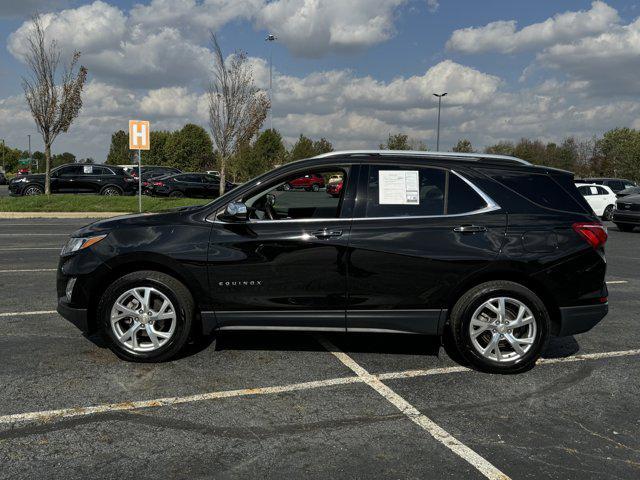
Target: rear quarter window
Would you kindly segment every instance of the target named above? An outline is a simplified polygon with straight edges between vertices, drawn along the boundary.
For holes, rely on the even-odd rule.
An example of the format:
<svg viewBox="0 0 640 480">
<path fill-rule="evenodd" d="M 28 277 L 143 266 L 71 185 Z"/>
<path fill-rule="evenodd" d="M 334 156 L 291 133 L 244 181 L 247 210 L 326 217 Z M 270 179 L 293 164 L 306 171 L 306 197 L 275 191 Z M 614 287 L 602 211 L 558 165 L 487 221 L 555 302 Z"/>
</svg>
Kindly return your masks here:
<svg viewBox="0 0 640 480">
<path fill-rule="evenodd" d="M 588 205 L 573 183 L 572 178 L 568 173 L 555 176 L 550 175 L 524 172 L 512 172 L 500 171 L 492 173 L 492 177 L 501 184 L 532 202 L 541 206 L 552 209 L 580 213 L 590 212 Z"/>
</svg>

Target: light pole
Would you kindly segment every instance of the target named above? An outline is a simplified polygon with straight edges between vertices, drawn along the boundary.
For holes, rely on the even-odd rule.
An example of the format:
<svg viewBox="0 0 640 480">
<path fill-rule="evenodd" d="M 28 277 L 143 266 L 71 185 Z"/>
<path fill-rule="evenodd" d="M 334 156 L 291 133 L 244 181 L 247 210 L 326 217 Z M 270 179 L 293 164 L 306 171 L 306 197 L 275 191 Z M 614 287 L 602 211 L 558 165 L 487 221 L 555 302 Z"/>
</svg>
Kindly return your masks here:
<svg viewBox="0 0 640 480">
<path fill-rule="evenodd" d="M 31 143 L 30 134 L 28 134 L 28 142 L 29 160 L 29 165 L 31 169 L 33 167 L 32 163 L 33 163 L 31 152 Z M 37 169 L 36 170 L 37 172 Z"/>
<path fill-rule="evenodd" d="M 445 92 L 441 94 L 432 94 L 436 97 L 438 97 L 438 106 L 437 127 L 437 136 L 436 151 L 439 151 L 439 147 L 440 127 L 441 103 L 443 97 L 447 95 L 447 92 Z"/>
<path fill-rule="evenodd" d="M 269 99 L 271 104 L 270 111 L 270 130 L 273 130 L 273 106 L 272 83 L 272 44 L 278 37 L 272 34 L 268 34 L 264 41 L 270 42 L 269 43 Z"/>
<path fill-rule="evenodd" d="M 2 139 L 2 165 L 3 173 L 6 173 L 5 156 L 5 141 L 6 140 Z"/>
</svg>

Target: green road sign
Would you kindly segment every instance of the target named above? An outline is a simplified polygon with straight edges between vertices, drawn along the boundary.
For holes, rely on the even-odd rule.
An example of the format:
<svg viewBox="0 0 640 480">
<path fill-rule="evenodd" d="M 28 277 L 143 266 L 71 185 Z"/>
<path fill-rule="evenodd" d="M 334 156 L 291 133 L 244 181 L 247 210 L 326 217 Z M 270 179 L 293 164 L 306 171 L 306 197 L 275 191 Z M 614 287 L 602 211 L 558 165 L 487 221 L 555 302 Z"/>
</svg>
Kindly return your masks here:
<svg viewBox="0 0 640 480">
<path fill-rule="evenodd" d="M 18 160 L 19 164 L 26 165 L 30 164 L 31 162 L 32 161 L 28 158 L 23 158 L 25 159 L 20 159 Z"/>
</svg>

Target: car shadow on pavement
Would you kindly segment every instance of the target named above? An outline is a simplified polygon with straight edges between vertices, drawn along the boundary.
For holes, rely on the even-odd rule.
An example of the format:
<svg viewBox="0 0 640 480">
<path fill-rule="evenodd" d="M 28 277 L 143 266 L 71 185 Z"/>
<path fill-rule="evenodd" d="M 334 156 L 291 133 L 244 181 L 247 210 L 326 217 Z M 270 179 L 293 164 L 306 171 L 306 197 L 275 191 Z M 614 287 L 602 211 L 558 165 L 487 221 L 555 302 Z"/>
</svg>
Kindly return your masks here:
<svg viewBox="0 0 640 480">
<path fill-rule="evenodd" d="M 563 337 L 551 337 L 546 349 L 542 354 L 542 358 L 548 359 L 561 358 L 572 356 L 580 351 L 580 346 L 574 336 L 565 336 Z"/>
</svg>

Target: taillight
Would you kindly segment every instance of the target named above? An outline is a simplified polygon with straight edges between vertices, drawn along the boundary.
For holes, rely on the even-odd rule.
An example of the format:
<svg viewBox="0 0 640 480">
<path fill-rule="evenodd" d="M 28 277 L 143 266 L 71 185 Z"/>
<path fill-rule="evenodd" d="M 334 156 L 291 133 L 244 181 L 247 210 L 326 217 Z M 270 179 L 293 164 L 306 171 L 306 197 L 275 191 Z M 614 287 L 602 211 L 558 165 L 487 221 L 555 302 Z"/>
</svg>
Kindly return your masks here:
<svg viewBox="0 0 640 480">
<path fill-rule="evenodd" d="M 164 186 L 164 183 L 160 181 L 157 181 L 152 183 L 154 184 L 152 185 L 157 186 Z"/>
<path fill-rule="evenodd" d="M 594 248 L 598 248 L 604 246 L 608 237 L 606 227 L 599 223 L 574 223 L 572 228 L 580 235 Z"/>
</svg>

